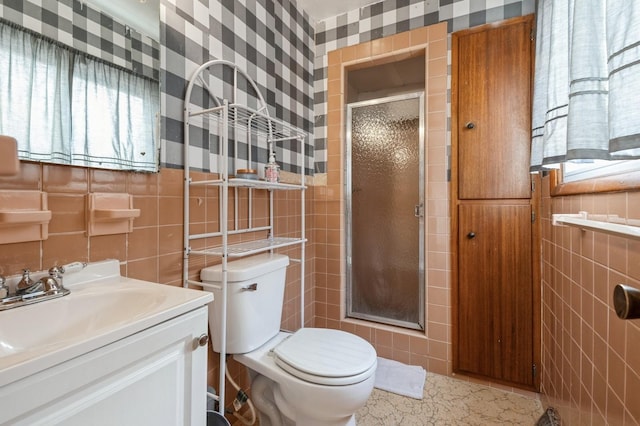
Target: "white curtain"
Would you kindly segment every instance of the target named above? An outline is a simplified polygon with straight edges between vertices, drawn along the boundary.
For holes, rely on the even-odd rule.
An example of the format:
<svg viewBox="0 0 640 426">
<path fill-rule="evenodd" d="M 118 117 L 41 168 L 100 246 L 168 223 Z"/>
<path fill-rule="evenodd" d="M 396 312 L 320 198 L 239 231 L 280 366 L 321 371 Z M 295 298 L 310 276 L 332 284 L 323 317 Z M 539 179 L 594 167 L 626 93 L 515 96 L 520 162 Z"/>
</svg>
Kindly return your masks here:
<svg viewBox="0 0 640 426">
<path fill-rule="evenodd" d="M 20 158 L 28 160 L 70 162 L 71 117 L 70 98 L 71 88 L 69 79 L 71 64 L 70 52 L 46 41 L 35 37 L 10 25 L 0 25 L 0 134 L 9 135 L 17 139 Z"/>
<path fill-rule="evenodd" d="M 139 77 L 121 69 L 107 66 L 100 62 L 92 60 L 83 55 L 77 55 L 74 59 L 72 93 L 72 106 L 74 113 L 72 119 L 72 155 L 74 164 L 87 166 L 139 170 L 152 170 L 156 165 L 155 145 L 156 131 L 156 122 L 154 118 L 158 109 L 158 85 L 154 81 Z M 75 114 L 76 110 L 84 111 L 84 114 Z"/>
<path fill-rule="evenodd" d="M 534 172 L 545 166 L 551 167 L 565 161 L 579 159 L 595 159 L 614 160 L 640 158 L 640 1 L 616 0 L 539 0 L 537 20 L 536 58 L 532 126 L 532 145 L 531 168 Z"/>
<path fill-rule="evenodd" d="M 24 160 L 39 161 L 122 170 L 157 171 L 158 167 L 156 147 L 157 133 L 157 116 L 159 109 L 159 88 L 158 83 L 78 52 L 11 24 L 0 22 L 0 134 L 10 135 L 18 140 L 19 157 Z"/>
</svg>

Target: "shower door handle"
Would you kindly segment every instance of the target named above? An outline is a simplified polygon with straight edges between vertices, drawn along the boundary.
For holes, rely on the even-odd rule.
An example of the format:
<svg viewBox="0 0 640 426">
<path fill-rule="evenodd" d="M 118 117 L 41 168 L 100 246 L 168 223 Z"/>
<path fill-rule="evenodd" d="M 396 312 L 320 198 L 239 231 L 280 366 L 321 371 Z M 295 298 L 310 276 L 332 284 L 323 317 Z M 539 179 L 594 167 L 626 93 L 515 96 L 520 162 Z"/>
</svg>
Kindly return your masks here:
<svg viewBox="0 0 640 426">
<path fill-rule="evenodd" d="M 424 217 L 424 205 L 425 204 L 421 203 L 417 205 L 415 205 L 414 210 L 414 216 L 419 218 Z"/>
</svg>

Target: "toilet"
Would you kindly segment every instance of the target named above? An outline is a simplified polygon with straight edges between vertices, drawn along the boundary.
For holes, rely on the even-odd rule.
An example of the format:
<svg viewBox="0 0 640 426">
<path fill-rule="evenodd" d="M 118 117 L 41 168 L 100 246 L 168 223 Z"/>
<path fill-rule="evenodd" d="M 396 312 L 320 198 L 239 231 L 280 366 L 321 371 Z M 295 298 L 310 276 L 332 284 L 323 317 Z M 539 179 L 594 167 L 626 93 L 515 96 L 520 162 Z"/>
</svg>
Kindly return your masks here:
<svg viewBox="0 0 640 426">
<path fill-rule="evenodd" d="M 354 413 L 365 404 L 373 388 L 377 356 L 374 348 L 366 340 L 344 331 L 319 328 L 302 328 L 293 333 L 280 331 L 286 272 L 289 261 L 288 256 L 266 253 L 227 263 L 227 299 L 226 352 L 248 368 L 251 378 L 251 398 L 258 412 L 261 426 L 298 425 L 302 426 L 329 425 L 355 425 Z M 220 333 L 222 297 L 220 286 L 222 279 L 221 265 L 201 269 L 201 279 L 204 290 L 214 292 L 214 304 L 209 310 L 209 322 L 214 352 L 219 352 L 221 347 Z"/>
</svg>

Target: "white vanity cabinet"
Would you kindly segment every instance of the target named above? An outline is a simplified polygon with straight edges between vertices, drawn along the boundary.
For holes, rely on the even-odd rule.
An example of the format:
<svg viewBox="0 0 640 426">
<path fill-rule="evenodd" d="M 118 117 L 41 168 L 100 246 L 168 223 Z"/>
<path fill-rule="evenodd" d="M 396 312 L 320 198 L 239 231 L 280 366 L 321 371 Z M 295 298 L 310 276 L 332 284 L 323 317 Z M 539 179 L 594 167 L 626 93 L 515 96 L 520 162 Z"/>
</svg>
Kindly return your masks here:
<svg viewBox="0 0 640 426">
<path fill-rule="evenodd" d="M 199 338 L 207 333 L 207 305 L 202 306 L 75 357 L 0 388 L 0 425 L 7 425 L 158 426 L 197 426 L 206 424 L 206 386 L 207 344 L 199 345 Z M 41 327 L 47 327 L 46 320 Z"/>
</svg>

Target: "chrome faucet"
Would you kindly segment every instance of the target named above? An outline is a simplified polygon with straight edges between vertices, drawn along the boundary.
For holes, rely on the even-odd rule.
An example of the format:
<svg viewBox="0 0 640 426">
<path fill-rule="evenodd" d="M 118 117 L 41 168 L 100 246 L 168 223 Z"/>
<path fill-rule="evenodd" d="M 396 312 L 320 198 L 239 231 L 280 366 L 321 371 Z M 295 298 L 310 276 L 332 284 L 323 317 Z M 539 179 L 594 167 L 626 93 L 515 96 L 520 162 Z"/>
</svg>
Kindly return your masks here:
<svg viewBox="0 0 640 426">
<path fill-rule="evenodd" d="M 62 277 L 66 269 L 61 266 L 54 266 L 48 270 L 49 276 L 42 277 L 35 282 L 30 276 L 30 271 L 24 268 L 21 280 L 15 285 L 15 293 L 11 295 L 5 279 L 0 276 L 0 311 L 26 305 L 56 298 L 67 295 L 71 292 L 63 286 Z M 70 272 L 84 268 L 86 264 L 77 262 L 67 265 Z"/>
<path fill-rule="evenodd" d="M 19 282 L 16 287 L 16 295 L 26 295 L 36 293 L 42 291 L 44 287 L 42 281 L 33 281 L 30 277 L 30 269 L 24 269 L 22 278 Z"/>
<path fill-rule="evenodd" d="M 65 272 L 63 267 L 54 266 L 48 270 L 49 276 L 47 277 L 43 277 L 38 281 L 42 283 L 44 291 L 50 293 L 57 292 L 65 290 L 62 281 L 62 276 Z"/>
</svg>

